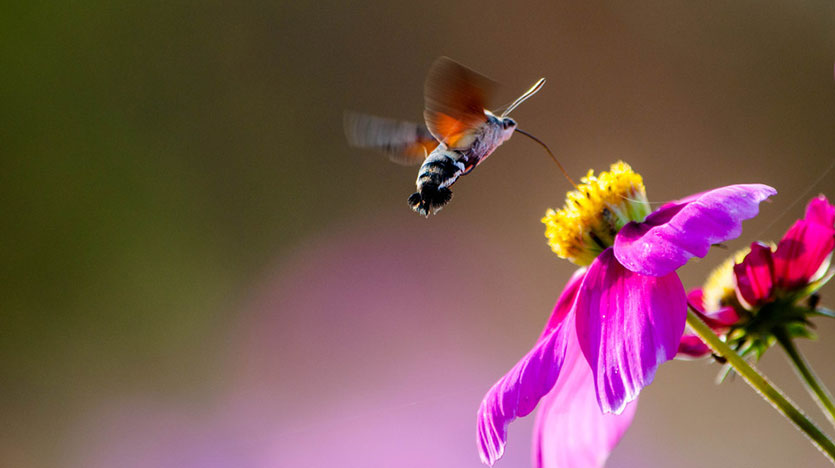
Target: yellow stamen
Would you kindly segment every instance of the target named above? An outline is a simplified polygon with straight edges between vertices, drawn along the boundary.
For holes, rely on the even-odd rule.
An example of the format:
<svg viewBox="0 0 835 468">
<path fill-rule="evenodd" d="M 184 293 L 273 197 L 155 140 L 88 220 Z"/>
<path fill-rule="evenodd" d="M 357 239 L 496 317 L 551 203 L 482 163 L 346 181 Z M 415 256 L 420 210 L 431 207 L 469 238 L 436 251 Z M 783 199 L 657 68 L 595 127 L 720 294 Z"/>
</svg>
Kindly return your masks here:
<svg viewBox="0 0 835 468">
<path fill-rule="evenodd" d="M 546 226 L 545 234 L 552 250 L 560 257 L 582 266 L 590 264 L 602 250 L 614 244 L 615 234 L 630 221 L 642 221 L 649 213 L 649 205 L 646 198 L 642 177 L 633 171 L 628 164 L 621 161 L 611 165 L 610 170 L 595 177 L 591 169 L 575 190 L 567 193 L 565 206 L 557 211 L 549 209 L 542 221 Z"/>
<path fill-rule="evenodd" d="M 702 288 L 703 298 L 703 306 L 706 313 L 715 312 L 725 306 L 733 303 L 735 299 L 735 278 L 733 270 L 734 265 L 741 262 L 750 251 L 750 248 L 745 248 L 736 252 L 724 261 L 710 273 Z"/>
</svg>

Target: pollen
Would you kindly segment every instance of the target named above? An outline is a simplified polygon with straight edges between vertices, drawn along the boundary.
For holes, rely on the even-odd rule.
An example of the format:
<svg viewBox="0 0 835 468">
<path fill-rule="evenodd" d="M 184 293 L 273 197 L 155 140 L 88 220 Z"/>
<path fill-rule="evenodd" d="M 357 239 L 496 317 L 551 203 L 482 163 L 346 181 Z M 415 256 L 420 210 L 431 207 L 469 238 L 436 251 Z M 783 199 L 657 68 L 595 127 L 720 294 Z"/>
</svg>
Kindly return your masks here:
<svg viewBox="0 0 835 468">
<path fill-rule="evenodd" d="M 702 288 L 703 296 L 703 306 L 706 312 L 715 312 L 727 305 L 731 305 L 735 300 L 736 296 L 735 291 L 735 276 L 733 270 L 734 265 L 741 262 L 750 251 L 750 248 L 745 248 L 736 252 L 724 261 L 709 274 Z"/>
<path fill-rule="evenodd" d="M 548 209 L 542 221 L 546 226 L 545 235 L 552 250 L 556 255 L 581 266 L 589 265 L 605 248 L 613 245 L 615 236 L 624 225 L 631 221 L 643 221 L 650 211 L 642 178 L 626 163 L 620 161 L 611 165 L 609 172 L 602 172 L 596 177 L 591 169 L 575 190 L 567 193 L 564 207 L 559 210 Z"/>
</svg>

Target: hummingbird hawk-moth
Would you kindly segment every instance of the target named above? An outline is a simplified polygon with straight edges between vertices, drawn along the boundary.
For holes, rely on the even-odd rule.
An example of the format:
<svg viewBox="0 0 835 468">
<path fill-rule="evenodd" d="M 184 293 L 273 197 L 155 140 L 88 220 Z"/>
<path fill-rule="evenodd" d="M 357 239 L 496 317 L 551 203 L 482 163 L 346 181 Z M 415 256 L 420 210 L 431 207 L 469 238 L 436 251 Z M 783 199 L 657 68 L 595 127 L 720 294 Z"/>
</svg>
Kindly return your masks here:
<svg viewBox="0 0 835 468">
<path fill-rule="evenodd" d="M 424 117 L 425 125 L 348 112 L 345 117 L 345 131 L 351 146 L 378 149 L 389 155 L 392 161 L 405 165 L 421 164 L 416 182 L 417 191 L 408 198 L 408 203 L 415 212 L 427 217 L 443 208 L 452 198 L 451 187 L 460 176 L 467 174 L 486 159 L 495 149 L 510 138 L 515 131 L 525 134 L 544 146 L 542 142 L 517 128 L 517 122 L 506 116 L 520 104 L 541 89 L 545 81 L 543 77 L 498 116 L 486 108 L 495 85 L 490 79 L 446 57 L 440 57 L 432 65 L 426 79 L 424 88 L 425 104 Z"/>
</svg>

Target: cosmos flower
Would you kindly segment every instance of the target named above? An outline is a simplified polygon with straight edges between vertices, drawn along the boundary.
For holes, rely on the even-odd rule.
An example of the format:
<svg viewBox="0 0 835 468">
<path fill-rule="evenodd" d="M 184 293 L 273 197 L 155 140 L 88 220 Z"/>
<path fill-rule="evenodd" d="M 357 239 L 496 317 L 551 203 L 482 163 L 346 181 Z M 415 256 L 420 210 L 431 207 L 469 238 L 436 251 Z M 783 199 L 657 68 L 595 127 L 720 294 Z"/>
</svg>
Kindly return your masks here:
<svg viewBox="0 0 835 468">
<path fill-rule="evenodd" d="M 835 208 L 822 194 L 809 202 L 804 218 L 796 221 L 777 245 L 755 242 L 716 269 L 702 288 L 691 291 L 688 297 L 690 303 L 714 331 L 723 336 L 725 341 L 742 355 L 754 355 L 758 359 L 775 341 L 775 331 L 785 331 L 791 337 L 813 337 L 808 328 L 808 316 L 820 313 L 815 304 L 805 306 L 797 303 L 810 297 L 832 277 L 833 273 L 829 267 L 835 243 Z M 698 357 L 709 353 L 706 347 L 696 336 L 686 335 L 679 350 L 690 356 Z"/>
<path fill-rule="evenodd" d="M 751 251 L 734 269 L 739 296 L 747 305 L 757 306 L 806 287 L 824 277 L 828 269 L 835 244 L 835 206 L 831 205 L 824 196 L 820 195 L 809 202 L 804 218 L 796 221 L 773 250 L 770 246 L 760 243 L 751 243 Z"/>
<path fill-rule="evenodd" d="M 568 193 L 565 207 L 559 211 L 549 210 L 543 220 L 552 251 L 582 267 L 572 278 L 546 327 L 533 349 L 488 391 L 478 411 L 478 445 L 482 461 L 490 466 L 502 456 L 507 438 L 507 427 L 513 419 L 529 414 L 543 397 L 549 395 L 537 426 L 534 462 L 539 466 L 585 466 L 603 463 L 631 419 L 631 410 L 625 411 L 643 387 L 651 383 L 658 366 L 676 355 L 685 324 L 687 295 L 675 271 L 694 256 L 705 257 L 711 245 L 740 236 L 742 221 L 756 216 L 760 202 L 777 192 L 766 185 L 736 185 L 719 188 L 665 204 L 651 214 L 641 176 L 621 161 L 595 178 L 591 170 L 574 192 Z M 549 443 L 564 452 L 561 461 L 544 460 Z M 574 369 L 588 364 L 590 379 Z M 568 421 L 589 421 L 574 427 L 566 426 Z M 561 421 L 559 409 L 571 415 Z M 582 404 L 588 399 L 598 405 Z"/>
</svg>

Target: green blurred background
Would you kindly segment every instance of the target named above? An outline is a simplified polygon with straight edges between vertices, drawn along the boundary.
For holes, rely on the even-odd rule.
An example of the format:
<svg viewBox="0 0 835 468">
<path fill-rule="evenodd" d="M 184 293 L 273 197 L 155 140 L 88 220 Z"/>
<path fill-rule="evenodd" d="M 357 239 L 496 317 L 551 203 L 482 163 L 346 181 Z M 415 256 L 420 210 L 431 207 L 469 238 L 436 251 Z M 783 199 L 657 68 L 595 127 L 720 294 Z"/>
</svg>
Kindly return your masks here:
<svg viewBox="0 0 835 468">
<path fill-rule="evenodd" d="M 549 78 L 544 90 L 513 113 L 521 127 L 549 143 L 576 177 L 622 158 L 644 175 L 650 200 L 662 201 L 730 183 L 763 182 L 781 192 L 729 247 L 734 250 L 756 239 L 777 240 L 815 193 L 835 198 L 832 167 L 835 156 L 835 5 L 830 1 L 655 1 L 640 2 L 309 2 L 30 2 L 5 5 L 0 20 L 0 211 L 6 215 L 0 233 L 0 466 L 21 467 L 91 466 L 477 466 L 474 415 L 484 391 L 531 346 L 572 267 L 549 253 L 539 220 L 547 207 L 559 207 L 567 185 L 540 148 L 520 137 L 509 141 L 482 167 L 456 184 L 453 204 L 428 221 L 410 212 L 404 200 L 413 191 L 414 169 L 391 165 L 382 157 L 346 147 L 342 131 L 342 110 L 351 109 L 407 120 L 421 119 L 423 77 L 435 56 L 448 55 L 504 84 L 498 104 L 511 100 L 541 76 Z M 612 457 L 610 466 L 827 466 L 825 459 L 739 380 L 714 387 L 715 366 L 700 362 L 667 364 L 644 394 L 634 425 Z M 835 325 L 820 322 L 821 341 L 801 344 L 824 380 L 835 386 Z M 761 366 L 823 424 L 778 351 L 771 351 Z M 498 466 L 527 466 L 531 421 L 512 425 L 509 455 Z M 685 286 L 694 287 L 729 251 L 718 251 L 682 270 Z M 824 290 L 824 304 L 835 304 L 832 286 Z"/>
</svg>

